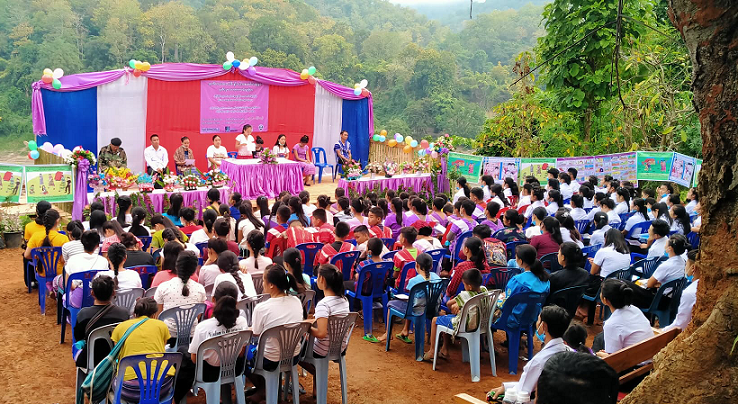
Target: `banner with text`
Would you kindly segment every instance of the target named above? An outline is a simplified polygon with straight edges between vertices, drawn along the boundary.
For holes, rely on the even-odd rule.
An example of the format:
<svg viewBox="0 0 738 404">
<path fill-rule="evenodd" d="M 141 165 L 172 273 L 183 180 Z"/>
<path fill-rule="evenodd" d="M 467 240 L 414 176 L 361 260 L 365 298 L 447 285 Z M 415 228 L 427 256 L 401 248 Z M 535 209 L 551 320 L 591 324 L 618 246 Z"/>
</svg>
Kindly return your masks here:
<svg viewBox="0 0 738 404">
<path fill-rule="evenodd" d="M 668 181 L 673 157 L 673 152 L 639 152 L 637 154 L 637 180 Z"/>
<path fill-rule="evenodd" d="M 508 176 L 517 182 L 519 169 L 520 159 L 503 157 L 485 157 L 482 166 L 482 175 L 491 175 L 497 183 L 502 183 Z"/>
<path fill-rule="evenodd" d="M 701 169 L 702 164 L 703 160 L 701 159 L 695 159 L 694 172 L 692 185 L 693 187 L 697 187 L 698 183 L 698 176 Z"/>
<path fill-rule="evenodd" d="M 589 176 L 596 174 L 595 165 L 595 158 L 590 156 L 586 156 L 582 157 L 575 157 L 557 158 L 556 167 L 560 172 L 567 172 L 569 168 L 575 168 L 577 171 L 577 179 L 571 179 L 581 182 L 586 181 Z"/>
<path fill-rule="evenodd" d="M 74 190 L 72 172 L 70 165 L 35 165 L 25 167 L 25 184 L 28 203 L 36 203 L 42 200 L 53 202 L 73 202 Z"/>
<path fill-rule="evenodd" d="M 630 181 L 637 187 L 637 171 L 636 160 L 637 156 L 636 152 L 628 152 L 615 154 L 595 156 L 595 166 L 600 184 L 604 180 L 604 176 L 608 174 L 621 181 Z"/>
<path fill-rule="evenodd" d="M 523 184 L 526 176 L 533 176 L 538 179 L 541 184 L 544 188 L 547 183 L 547 169 L 555 167 L 557 159 L 555 158 L 520 158 L 520 179 L 519 184 Z"/>
<path fill-rule="evenodd" d="M 201 80 L 200 118 L 200 133 L 205 134 L 241 132 L 243 125 L 250 124 L 255 132 L 267 132 L 269 96 L 269 86 L 264 84 L 251 81 L 219 81 Z"/>
<path fill-rule="evenodd" d="M 16 165 L 8 165 L 4 164 L 0 166 L 0 202 L 10 202 L 17 203 L 19 202 L 22 189 L 22 183 L 24 170 L 24 166 Z"/>
<path fill-rule="evenodd" d="M 688 156 L 675 152 L 673 157 L 671 170 L 670 171 L 669 180 L 683 186 L 690 186 L 692 183 L 692 178 L 695 168 L 695 162 L 693 157 Z"/>
<path fill-rule="evenodd" d="M 466 178 L 468 182 L 476 183 L 478 181 L 480 174 L 484 157 L 453 152 L 450 152 L 447 158 L 448 169 L 450 170 L 455 166 L 460 172 L 460 174 Z"/>
</svg>

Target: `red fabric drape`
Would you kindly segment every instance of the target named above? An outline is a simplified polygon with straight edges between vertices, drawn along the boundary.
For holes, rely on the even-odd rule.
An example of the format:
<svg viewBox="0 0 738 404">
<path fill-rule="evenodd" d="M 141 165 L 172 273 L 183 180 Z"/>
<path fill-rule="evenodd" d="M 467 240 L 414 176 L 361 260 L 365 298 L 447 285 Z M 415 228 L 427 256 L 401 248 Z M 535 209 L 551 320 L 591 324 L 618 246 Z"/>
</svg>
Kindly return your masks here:
<svg viewBox="0 0 738 404">
<path fill-rule="evenodd" d="M 197 166 L 202 172 L 207 169 L 206 149 L 212 144 L 212 134 L 200 134 L 200 81 L 172 82 L 148 79 L 147 106 L 146 145 L 150 145 L 149 136 L 155 133 L 159 135 L 161 143 L 169 152 L 170 170 L 174 171 L 173 153 L 180 145 L 180 137 L 189 136 L 191 143 L 190 147 L 194 150 Z M 264 139 L 266 147 L 273 147 L 279 134 L 284 133 L 287 137 L 287 143 L 290 148 L 297 143 L 302 135 L 308 135 L 312 142 L 315 100 L 315 86 L 283 87 L 270 85 L 269 104 L 268 132 L 254 133 Z M 230 151 L 235 151 L 235 140 L 237 133 L 221 134 L 223 145 Z M 242 76 L 234 73 L 229 73 L 223 76 L 207 80 L 248 80 Z"/>
</svg>

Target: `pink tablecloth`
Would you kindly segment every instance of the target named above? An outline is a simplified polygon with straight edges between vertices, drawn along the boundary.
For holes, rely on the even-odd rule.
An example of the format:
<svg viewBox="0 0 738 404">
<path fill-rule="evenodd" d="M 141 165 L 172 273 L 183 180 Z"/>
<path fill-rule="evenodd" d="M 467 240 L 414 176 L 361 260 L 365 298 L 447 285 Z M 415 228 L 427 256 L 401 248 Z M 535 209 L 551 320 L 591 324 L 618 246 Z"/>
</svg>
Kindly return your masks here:
<svg viewBox="0 0 738 404">
<path fill-rule="evenodd" d="M 360 195 L 377 187 L 380 190 L 390 189 L 397 190 L 402 186 L 407 189 L 411 189 L 417 192 L 425 191 L 433 193 L 433 186 L 430 174 L 409 174 L 405 175 L 397 175 L 390 178 L 383 177 L 378 176 L 373 179 L 366 177 L 356 180 L 349 181 L 345 179 L 339 179 L 338 187 L 345 189 L 347 193 L 351 188 Z"/>
<path fill-rule="evenodd" d="M 154 211 L 158 213 L 163 213 L 164 194 L 170 195 L 174 193 L 180 192 L 184 198 L 183 207 L 192 206 L 197 213 L 198 220 L 202 218 L 202 209 L 207 206 L 207 193 L 210 188 L 206 187 L 201 187 L 196 190 L 190 191 L 178 190 L 174 192 L 166 192 L 162 190 L 156 190 L 147 194 L 151 201 Z M 116 206 L 115 192 L 106 192 L 101 194 L 97 199 L 101 201 L 105 207 L 106 213 L 112 216 L 115 216 L 114 210 Z M 221 203 L 228 203 L 231 191 L 229 187 L 219 188 L 221 197 L 220 199 Z M 138 191 L 118 191 L 118 195 L 130 195 Z"/>
<path fill-rule="evenodd" d="M 244 199 L 255 199 L 262 195 L 271 198 L 278 196 L 281 191 L 288 191 L 294 196 L 304 190 L 302 169 L 300 164 L 280 159 L 279 165 L 260 164 L 257 160 L 239 160 L 227 159 L 222 162 L 221 170 L 234 181 L 234 190 L 240 193 Z"/>
</svg>

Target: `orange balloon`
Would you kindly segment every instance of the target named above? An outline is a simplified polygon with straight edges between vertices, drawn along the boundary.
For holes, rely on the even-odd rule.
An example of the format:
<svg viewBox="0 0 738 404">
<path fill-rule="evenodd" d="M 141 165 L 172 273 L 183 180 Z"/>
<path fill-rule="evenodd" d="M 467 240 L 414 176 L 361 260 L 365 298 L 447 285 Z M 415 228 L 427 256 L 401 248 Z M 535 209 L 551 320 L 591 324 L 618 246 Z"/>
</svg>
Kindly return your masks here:
<svg viewBox="0 0 738 404">
<path fill-rule="evenodd" d="M 387 136 L 387 131 L 385 130 L 381 130 L 380 132 L 380 136 Z"/>
<path fill-rule="evenodd" d="M 388 142 L 388 146 L 393 147 L 395 147 L 397 145 L 397 141 L 394 139 L 390 139 Z"/>
<path fill-rule="evenodd" d="M 42 79 L 43 83 L 47 84 L 51 84 L 53 80 L 53 77 L 49 75 L 43 75 Z"/>
<path fill-rule="evenodd" d="M 136 68 L 133 72 L 133 74 L 135 77 L 139 77 L 141 74 L 142 73 L 141 70 L 137 69 Z"/>
<path fill-rule="evenodd" d="M 316 83 L 316 79 L 312 76 L 308 77 L 308 82 L 312 85 L 314 85 Z"/>
<path fill-rule="evenodd" d="M 411 153 L 413 149 L 410 145 L 405 145 L 403 149 L 405 153 Z"/>
</svg>

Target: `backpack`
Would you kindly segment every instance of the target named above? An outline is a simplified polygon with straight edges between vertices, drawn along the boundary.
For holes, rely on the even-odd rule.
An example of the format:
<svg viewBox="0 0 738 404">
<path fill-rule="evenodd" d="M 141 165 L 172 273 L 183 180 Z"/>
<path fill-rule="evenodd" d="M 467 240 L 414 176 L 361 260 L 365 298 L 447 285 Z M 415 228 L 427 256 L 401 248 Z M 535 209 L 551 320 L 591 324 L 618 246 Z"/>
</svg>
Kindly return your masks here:
<svg viewBox="0 0 738 404">
<path fill-rule="evenodd" d="M 494 238 L 488 238 L 484 240 L 484 247 L 488 265 L 492 267 L 507 266 L 507 259 L 506 246 L 503 242 L 498 239 Z"/>
<path fill-rule="evenodd" d="M 100 402 L 104 400 L 112 383 L 113 378 L 117 365 L 117 358 L 123 345 L 130 334 L 143 323 L 149 319 L 145 318 L 129 328 L 120 340 L 113 348 L 108 356 L 107 356 L 89 373 L 81 384 L 79 393 L 77 396 L 76 404 L 83 404 L 85 395 L 89 396 L 91 403 Z"/>
</svg>

